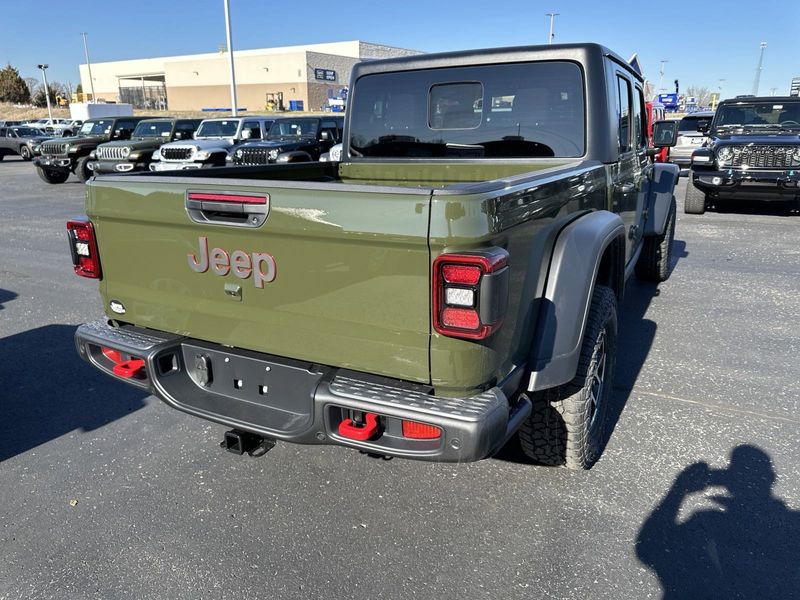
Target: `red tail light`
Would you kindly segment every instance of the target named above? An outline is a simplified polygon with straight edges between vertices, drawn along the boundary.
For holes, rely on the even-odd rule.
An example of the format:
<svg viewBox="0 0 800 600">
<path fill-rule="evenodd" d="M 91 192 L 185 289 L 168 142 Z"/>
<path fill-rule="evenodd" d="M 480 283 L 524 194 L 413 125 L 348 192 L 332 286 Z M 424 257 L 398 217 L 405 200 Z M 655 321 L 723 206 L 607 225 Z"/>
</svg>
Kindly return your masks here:
<svg viewBox="0 0 800 600">
<path fill-rule="evenodd" d="M 101 279 L 101 270 L 95 235 L 92 223 L 85 217 L 67 222 L 68 235 L 75 273 L 80 276 L 97 279 Z"/>
<path fill-rule="evenodd" d="M 441 436 L 441 429 L 435 426 L 408 420 L 402 420 L 402 431 L 403 437 L 414 439 L 439 439 Z"/>
<path fill-rule="evenodd" d="M 508 291 L 508 252 L 499 248 L 494 248 L 485 252 L 470 254 L 443 254 L 434 259 L 432 283 L 433 326 L 436 332 L 446 336 L 470 339 L 484 339 L 493 333 L 502 323 L 506 307 Z"/>
</svg>

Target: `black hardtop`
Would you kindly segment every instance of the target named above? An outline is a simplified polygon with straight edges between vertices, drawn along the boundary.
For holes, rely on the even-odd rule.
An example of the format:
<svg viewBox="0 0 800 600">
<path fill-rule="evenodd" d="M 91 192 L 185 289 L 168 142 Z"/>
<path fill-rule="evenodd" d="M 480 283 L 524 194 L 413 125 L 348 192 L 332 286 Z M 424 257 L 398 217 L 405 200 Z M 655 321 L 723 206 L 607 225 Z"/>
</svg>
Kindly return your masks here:
<svg viewBox="0 0 800 600">
<path fill-rule="evenodd" d="M 352 81 L 366 74 L 463 66 L 501 64 L 507 63 L 561 60 L 572 61 L 584 65 L 588 65 L 599 62 L 604 58 L 610 59 L 628 71 L 635 78 L 643 82 L 643 76 L 624 59 L 603 45 L 595 43 L 563 44 L 505 47 L 435 53 L 377 60 L 357 63 L 353 68 Z"/>
<path fill-rule="evenodd" d="M 718 103 L 718 108 L 725 105 L 748 104 L 765 102 L 767 103 L 800 102 L 800 97 L 796 96 L 743 96 L 739 97 L 726 99 Z"/>
<path fill-rule="evenodd" d="M 353 120 L 350 116 L 359 101 L 359 91 L 358 78 L 373 74 L 389 74 L 398 72 L 523 63 L 562 61 L 577 64 L 583 73 L 585 97 L 585 151 L 583 157 L 575 157 L 609 163 L 619 161 L 618 123 L 612 122 L 610 108 L 616 100 L 609 92 L 608 79 L 611 69 L 623 73 L 642 87 L 644 81 L 639 71 L 617 54 L 601 44 L 593 43 L 576 43 L 496 48 L 429 54 L 362 62 L 356 64 L 352 70 L 349 100 L 345 117 L 343 140 L 344 146 L 343 161 L 367 161 L 379 159 L 353 157 L 350 152 L 351 128 Z"/>
</svg>

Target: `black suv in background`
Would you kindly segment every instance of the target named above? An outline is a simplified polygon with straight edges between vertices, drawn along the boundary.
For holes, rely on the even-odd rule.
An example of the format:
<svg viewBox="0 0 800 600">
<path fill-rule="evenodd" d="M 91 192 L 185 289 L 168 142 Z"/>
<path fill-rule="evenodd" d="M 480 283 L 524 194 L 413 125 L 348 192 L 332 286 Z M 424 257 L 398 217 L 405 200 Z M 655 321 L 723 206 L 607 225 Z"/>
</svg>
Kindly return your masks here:
<svg viewBox="0 0 800 600">
<path fill-rule="evenodd" d="M 800 97 L 750 97 L 726 100 L 719 105 L 709 130 L 700 130 L 709 136 L 708 144 L 694 151 L 691 158 L 691 172 L 686 194 L 684 210 L 690 214 L 703 214 L 707 200 L 745 199 L 756 200 L 791 200 L 800 198 Z"/>
<path fill-rule="evenodd" d="M 42 143 L 39 149 L 40 156 L 34 159 L 39 176 L 49 184 L 65 183 L 72 171 L 80 181 L 85 182 L 92 174 L 88 166 L 90 155 L 100 144 L 114 140 L 128 140 L 138 124 L 147 117 L 106 117 L 84 121 L 76 136 L 50 140 Z"/>
<path fill-rule="evenodd" d="M 281 118 L 273 123 L 264 139 L 246 143 L 233 150 L 228 159 L 235 165 L 257 165 L 281 162 L 301 162 L 318 161 L 321 154 L 328 152 L 333 145 L 341 142 L 344 117 L 317 117 Z"/>
<path fill-rule="evenodd" d="M 118 140 L 101 144 L 89 156 L 94 160 L 88 164 L 88 168 L 96 174 L 137 171 L 148 171 L 153 155 L 163 144 L 174 141 L 191 140 L 202 119 L 182 119 L 160 118 L 141 121 L 136 127 L 131 136 L 130 140 Z"/>
</svg>

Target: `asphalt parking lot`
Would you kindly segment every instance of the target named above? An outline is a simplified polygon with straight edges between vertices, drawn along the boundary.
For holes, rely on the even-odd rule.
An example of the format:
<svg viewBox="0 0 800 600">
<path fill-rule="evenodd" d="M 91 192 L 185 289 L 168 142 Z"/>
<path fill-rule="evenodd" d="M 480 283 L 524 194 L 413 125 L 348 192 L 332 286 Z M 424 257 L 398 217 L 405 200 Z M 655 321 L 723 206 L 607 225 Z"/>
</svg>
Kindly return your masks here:
<svg viewBox="0 0 800 600">
<path fill-rule="evenodd" d="M 8 159 L 0 166 L 0 599 L 39 598 L 659 598 L 665 589 L 675 598 L 791 598 L 800 593 L 800 328 L 800 217 L 785 207 L 742 204 L 697 216 L 678 215 L 673 278 L 659 287 L 631 281 L 621 315 L 621 344 L 609 445 L 593 471 L 578 473 L 526 464 L 512 445 L 495 459 L 462 465 L 376 460 L 343 448 L 278 445 L 263 458 L 239 458 L 217 447 L 224 429 L 176 411 L 83 365 L 71 344 L 75 326 L 102 312 L 94 282 L 73 275 L 65 237 L 65 220 L 83 211 L 84 186 L 74 179 L 54 187 L 40 181 L 29 163 Z M 685 184 L 676 192 L 681 206 Z"/>
</svg>

